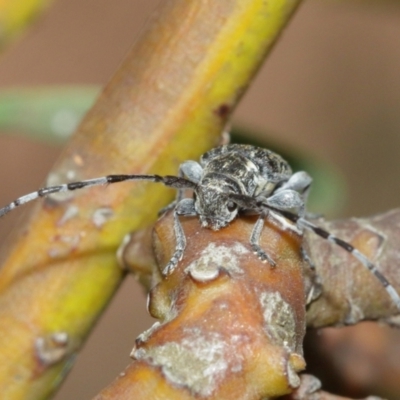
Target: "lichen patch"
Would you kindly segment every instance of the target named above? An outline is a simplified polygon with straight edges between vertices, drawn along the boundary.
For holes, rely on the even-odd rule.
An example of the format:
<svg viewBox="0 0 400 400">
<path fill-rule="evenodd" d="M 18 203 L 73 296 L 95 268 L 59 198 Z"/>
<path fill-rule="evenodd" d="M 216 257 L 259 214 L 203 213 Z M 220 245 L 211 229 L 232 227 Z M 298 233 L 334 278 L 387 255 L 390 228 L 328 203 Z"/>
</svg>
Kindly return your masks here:
<svg viewBox="0 0 400 400">
<path fill-rule="evenodd" d="M 55 332 L 49 335 L 40 336 L 35 339 L 34 346 L 37 357 L 40 362 L 42 366 L 48 367 L 57 363 L 64 359 L 68 355 L 69 335 L 65 332 Z"/>
<path fill-rule="evenodd" d="M 242 274 L 243 271 L 240 267 L 240 256 L 249 252 L 249 250 L 240 243 L 235 243 L 230 246 L 221 245 L 219 246 L 214 243 L 210 243 L 201 253 L 199 257 L 188 266 L 185 270 L 194 280 L 201 282 L 205 282 L 213 280 L 217 278 L 221 269 L 225 270 L 232 274 Z"/>
<path fill-rule="evenodd" d="M 270 338 L 274 341 L 275 344 L 282 346 L 287 350 L 291 352 L 296 349 L 296 323 L 292 307 L 284 300 L 279 292 L 270 292 L 266 291 L 261 293 L 260 298 L 260 302 L 263 312 L 265 330 Z"/>
<path fill-rule="evenodd" d="M 146 359 L 153 365 L 161 367 L 163 373 L 171 383 L 187 387 L 194 393 L 201 396 L 210 396 L 217 387 L 218 382 L 222 381 L 227 372 L 238 372 L 242 370 L 242 358 L 238 355 L 232 355 L 232 345 L 231 341 L 227 342 L 220 334 L 207 332 L 203 333 L 200 329 L 186 329 L 184 338 L 178 342 L 171 342 L 158 346 L 153 347 L 148 349 L 140 348 L 135 351 L 133 355 L 136 359 Z"/>
</svg>

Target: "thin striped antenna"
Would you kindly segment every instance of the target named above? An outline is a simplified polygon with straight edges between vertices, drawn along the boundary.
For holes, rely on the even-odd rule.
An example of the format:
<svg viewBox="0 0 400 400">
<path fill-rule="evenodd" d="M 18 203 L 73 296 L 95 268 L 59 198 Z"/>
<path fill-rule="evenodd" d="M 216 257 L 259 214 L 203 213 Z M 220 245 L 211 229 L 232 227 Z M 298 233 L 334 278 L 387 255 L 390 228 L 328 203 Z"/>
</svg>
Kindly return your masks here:
<svg viewBox="0 0 400 400">
<path fill-rule="evenodd" d="M 243 209 L 247 209 L 261 214 L 267 210 L 273 211 L 281 215 L 297 225 L 313 232 L 317 235 L 340 247 L 349 253 L 354 257 L 361 262 L 361 264 L 373 274 L 383 286 L 398 309 L 400 310 L 400 295 L 388 280 L 377 268 L 373 262 L 369 260 L 366 256 L 349 243 L 335 236 L 300 216 L 288 211 L 271 206 L 267 203 L 267 199 L 259 199 L 244 195 L 233 194 L 229 194 L 229 198 Z"/>
<path fill-rule="evenodd" d="M 330 242 L 335 244 L 339 246 L 351 254 L 357 259 L 379 280 L 382 285 L 386 290 L 400 311 L 400 296 L 394 287 L 390 283 L 386 278 L 368 258 L 362 253 L 349 243 L 331 234 L 327 231 L 321 228 L 302 218 L 298 218 L 298 224 L 312 231 L 319 236 L 326 239 Z"/>
<path fill-rule="evenodd" d="M 298 225 L 310 230 L 319 236 L 340 247 L 349 253 L 354 257 L 361 262 L 361 264 L 371 272 L 379 281 L 385 289 L 398 309 L 400 310 L 400 295 L 384 275 L 380 272 L 371 260 L 349 243 L 333 235 L 327 231 L 317 226 L 304 218 L 298 216 L 287 212 L 275 209 L 273 210 L 280 213 L 285 217 Z"/>
<path fill-rule="evenodd" d="M 46 187 L 40 189 L 36 191 L 22 196 L 16 199 L 4 207 L 0 209 L 0 217 L 2 217 L 16 208 L 22 205 L 42 197 L 48 196 L 52 194 L 77 190 L 84 188 L 109 184 L 127 181 L 149 181 L 161 183 L 168 187 L 179 189 L 185 189 L 187 188 L 194 189 L 197 185 L 186 178 L 173 176 L 145 175 L 109 175 L 102 177 L 86 180 L 59 185 Z"/>
</svg>

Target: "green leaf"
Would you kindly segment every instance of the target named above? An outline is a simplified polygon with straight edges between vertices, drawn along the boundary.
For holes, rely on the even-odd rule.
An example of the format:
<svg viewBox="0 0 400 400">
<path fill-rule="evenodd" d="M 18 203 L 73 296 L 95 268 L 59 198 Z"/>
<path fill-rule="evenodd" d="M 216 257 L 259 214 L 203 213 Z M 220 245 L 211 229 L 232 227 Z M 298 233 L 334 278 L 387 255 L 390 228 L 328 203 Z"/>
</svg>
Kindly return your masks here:
<svg viewBox="0 0 400 400">
<path fill-rule="evenodd" d="M 48 142 L 63 143 L 76 128 L 84 114 L 93 103 L 100 89 L 98 86 L 80 86 L 76 87 L 72 86 L 65 87 L 61 86 L 53 87 L 21 88 L 16 88 L 0 91 L 0 131 L 10 133 L 17 133 L 25 135 L 32 139 L 41 140 Z"/>
</svg>

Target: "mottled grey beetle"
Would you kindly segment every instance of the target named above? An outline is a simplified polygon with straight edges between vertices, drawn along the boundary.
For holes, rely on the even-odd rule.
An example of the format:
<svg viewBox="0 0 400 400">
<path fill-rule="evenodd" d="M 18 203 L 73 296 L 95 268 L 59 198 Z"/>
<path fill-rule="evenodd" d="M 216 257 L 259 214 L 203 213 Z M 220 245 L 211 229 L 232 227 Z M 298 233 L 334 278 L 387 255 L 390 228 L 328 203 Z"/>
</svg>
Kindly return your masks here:
<svg viewBox="0 0 400 400">
<path fill-rule="evenodd" d="M 18 206 L 38 198 L 56 193 L 70 191 L 86 187 L 132 180 L 144 180 L 163 183 L 164 185 L 178 189 L 177 199 L 166 208 L 174 210 L 174 227 L 176 239 L 176 247 L 173 256 L 164 269 L 164 275 L 171 274 L 183 256 L 186 245 L 186 238 L 179 219 L 180 216 L 198 216 L 203 227 L 218 230 L 226 226 L 237 217 L 239 213 L 254 214 L 260 215 L 248 240 L 254 251 L 261 260 L 275 266 L 274 260 L 258 246 L 265 218 L 268 216 L 279 221 L 283 228 L 303 230 L 305 228 L 341 247 L 356 258 L 375 275 L 385 288 L 396 305 L 400 310 L 400 295 L 369 259 L 350 244 L 334 236 L 305 219 L 305 206 L 312 179 L 305 171 L 293 173 L 289 165 L 280 155 L 268 150 L 249 145 L 230 144 L 218 147 L 207 152 L 201 157 L 200 162 L 188 161 L 181 164 L 178 176 L 140 175 L 111 175 L 98 178 L 43 188 L 35 192 L 22 196 L 0 209 L 0 218 Z M 183 198 L 185 188 L 193 190 L 193 198 Z"/>
</svg>

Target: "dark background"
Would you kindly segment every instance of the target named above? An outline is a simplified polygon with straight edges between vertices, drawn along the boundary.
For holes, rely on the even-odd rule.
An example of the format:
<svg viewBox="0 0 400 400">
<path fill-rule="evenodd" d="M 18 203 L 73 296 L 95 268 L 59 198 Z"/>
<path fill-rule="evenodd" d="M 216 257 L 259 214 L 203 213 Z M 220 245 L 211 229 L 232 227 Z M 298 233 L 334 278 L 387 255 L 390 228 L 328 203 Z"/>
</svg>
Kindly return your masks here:
<svg viewBox="0 0 400 400">
<path fill-rule="evenodd" d="M 397 207 L 400 199 L 400 4 L 393 1 L 358 1 L 308 0 L 303 4 L 235 113 L 234 121 L 259 131 L 268 131 L 270 140 L 305 155 L 316 156 L 338 168 L 349 189 L 338 196 L 348 201 L 338 216 L 364 216 Z M 22 38 L 7 49 L 0 62 L 0 88 L 51 84 L 104 84 L 114 72 L 158 1 L 152 0 L 56 0 L 54 4 Z M 76 365 L 56 398 L 58 400 L 90 398 L 114 378 L 129 362 L 129 354 L 136 336 L 153 322 L 146 312 L 144 292 L 132 279 L 128 279 L 100 321 L 82 352 Z M 59 153 L 60 147 L 31 141 L 14 136 L 1 136 L 0 141 L 0 202 L 5 203 L 21 194 L 34 190 L 44 182 L 47 172 Z M 3 238 L 20 216 L 16 213 L 1 221 L 0 233 Z"/>
</svg>

